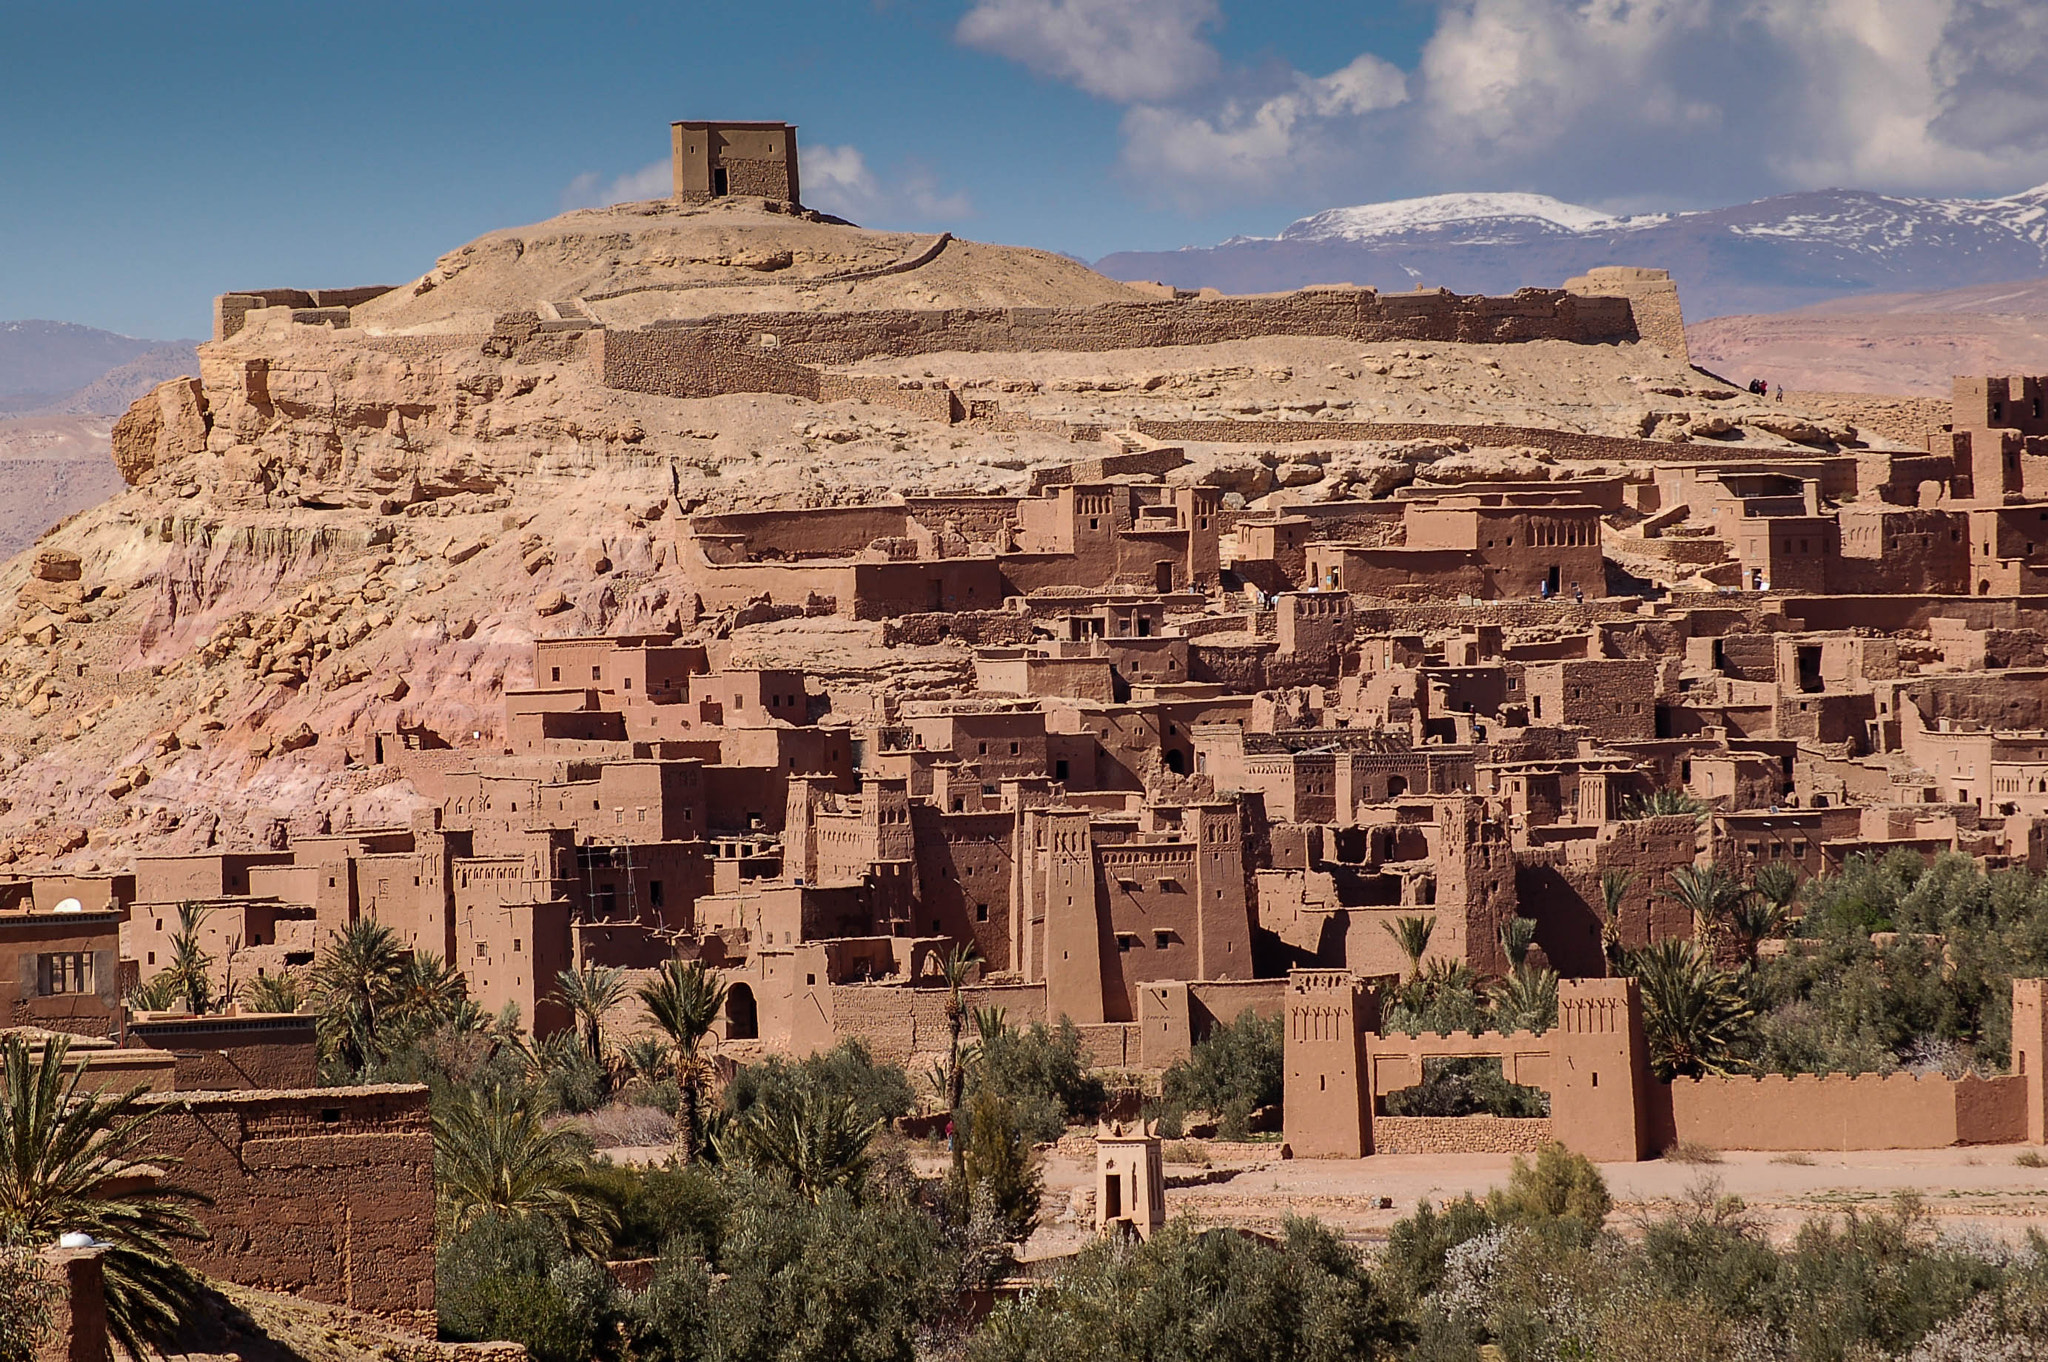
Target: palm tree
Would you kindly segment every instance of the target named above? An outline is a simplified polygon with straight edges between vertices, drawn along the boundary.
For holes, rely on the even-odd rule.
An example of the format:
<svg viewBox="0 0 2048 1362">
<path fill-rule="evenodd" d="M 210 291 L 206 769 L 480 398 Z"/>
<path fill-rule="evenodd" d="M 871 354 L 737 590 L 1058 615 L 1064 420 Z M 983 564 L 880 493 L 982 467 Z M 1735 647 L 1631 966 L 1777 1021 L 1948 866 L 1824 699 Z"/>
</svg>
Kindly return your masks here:
<svg viewBox="0 0 2048 1362">
<path fill-rule="evenodd" d="M 561 971 L 557 979 L 556 992 L 575 1018 L 582 1032 L 583 1043 L 589 1059 L 602 1067 L 606 1061 L 603 1031 L 605 1017 L 625 998 L 626 984 L 623 970 L 600 966 L 587 966 L 579 971 Z"/>
<path fill-rule="evenodd" d="M 1669 885 L 1659 894 L 1689 910 L 1693 921 L 1693 939 L 1704 949 L 1709 949 L 1719 921 L 1750 896 L 1751 890 L 1716 864 L 1710 863 L 1704 866 L 1685 866 L 1672 871 Z"/>
<path fill-rule="evenodd" d="M 175 982 L 167 969 L 147 980 L 139 982 L 129 992 L 124 1001 L 132 1012 L 158 1012 L 167 1010 L 176 1002 L 178 997 Z"/>
<path fill-rule="evenodd" d="M 1409 963 L 1411 980 L 1421 974 L 1421 958 L 1428 948 L 1437 921 L 1434 915 L 1422 916 L 1402 916 L 1381 924 L 1395 942 Z"/>
<path fill-rule="evenodd" d="M 637 991 L 652 1020 L 670 1041 L 681 1098 L 675 1151 L 680 1162 L 690 1164 L 697 1156 L 703 1116 L 702 1107 L 703 1071 L 699 1053 L 726 1002 L 727 988 L 700 960 L 685 964 L 674 960 L 666 961 L 653 979 Z"/>
<path fill-rule="evenodd" d="M 174 996 L 182 998 L 189 1013 L 196 1016 L 210 1011 L 213 1000 L 210 970 L 214 962 L 213 957 L 203 949 L 199 934 L 203 922 L 214 910 L 213 905 L 185 902 L 178 905 L 178 929 L 171 937 L 171 961 L 165 972 L 170 978 Z"/>
<path fill-rule="evenodd" d="M 1535 944 L 1538 924 L 1534 919 L 1517 915 L 1502 923 L 1499 934 L 1501 944 L 1510 962 L 1512 971 L 1519 972 L 1523 967 L 1530 950 Z"/>
<path fill-rule="evenodd" d="M 1634 872 L 1610 867 L 1600 873 L 1600 888 L 1602 903 L 1602 919 L 1601 930 L 1604 954 L 1607 961 L 1610 975 L 1620 974 L 1624 958 L 1622 935 L 1622 918 L 1627 896 L 1636 878 Z"/>
<path fill-rule="evenodd" d="M 1625 820 L 1637 820 L 1663 816 L 1690 815 L 1702 819 L 1708 811 L 1706 803 L 1682 789 L 1665 788 L 1629 800 L 1622 806 L 1621 817 Z"/>
<path fill-rule="evenodd" d="M 1539 968 L 1518 970 L 1493 988 L 1492 999 L 1496 1028 L 1502 1032 L 1525 1031 L 1542 1033 L 1557 1024 L 1559 1000 L 1559 975 L 1554 970 Z"/>
<path fill-rule="evenodd" d="M 467 1002 L 467 983 L 460 971 L 431 952 L 417 951 L 402 955 L 396 967 L 386 978 L 384 1008 L 388 1031 L 414 1035 L 437 1028 L 454 1020 Z"/>
<path fill-rule="evenodd" d="M 1778 934 L 1784 927 L 1789 917 L 1789 905 L 1779 903 L 1764 895 L 1752 893 L 1730 911 L 1729 922 L 1743 961 L 1753 965 L 1758 957 L 1760 943 Z"/>
<path fill-rule="evenodd" d="M 109 1332 L 137 1357 L 144 1337 L 161 1340 L 193 1312 L 198 1297 L 195 1277 L 172 1256 L 171 1240 L 204 1240 L 207 1234 L 185 1205 L 203 1199 L 183 1187 L 134 1177 L 135 1166 L 152 1161 L 146 1147 L 149 1126 L 162 1108 L 144 1105 L 140 1087 L 120 1095 L 85 1088 L 86 1061 L 65 1076 L 69 1040 L 53 1036 L 34 1055 L 18 1034 L 0 1040 L 0 1221 L 0 1242 L 51 1243 L 64 1233 L 83 1232 L 112 1246 L 103 1260 Z"/>
<path fill-rule="evenodd" d="M 669 1057 L 666 1047 L 654 1037 L 641 1037 L 627 1043 L 620 1052 L 629 1073 L 639 1081 L 652 1084 L 664 1077 L 669 1066 Z"/>
<path fill-rule="evenodd" d="M 366 917 L 333 932 L 312 973 L 312 993 L 319 1015 L 317 1027 L 323 1050 L 355 1074 L 385 1057 L 384 1024 L 396 977 L 405 957 L 404 949 L 389 927 Z"/>
<path fill-rule="evenodd" d="M 505 1085 L 459 1093 L 434 1120 L 437 1189 L 456 1231 L 465 1230 L 485 1216 L 543 1221 L 571 1248 L 598 1257 L 606 1251 L 616 1226 L 615 1214 L 606 1203 L 577 1186 L 587 1167 L 572 1124 L 549 1127 L 532 1092 Z"/>
<path fill-rule="evenodd" d="M 287 970 L 279 973 L 260 975 L 245 986 L 243 1000 L 251 1010 L 264 1013 L 296 1013 L 304 1004 L 304 991 L 299 977 Z"/>
<path fill-rule="evenodd" d="M 717 1141 L 721 1161 L 746 1161 L 786 1177 L 792 1188 L 814 1202 L 832 1187 L 856 1184 L 865 1176 L 869 1163 L 869 1145 L 884 1123 L 879 1119 L 861 1121 L 850 1098 L 818 1090 L 813 1084 L 802 1084 L 786 1099 L 757 1102 Z"/>
<path fill-rule="evenodd" d="M 961 1039 L 967 1012 L 962 990 L 970 973 L 979 962 L 978 952 L 970 945 L 956 945 L 943 962 L 942 968 L 948 991 L 945 1013 L 949 1037 L 949 1045 L 946 1074 L 946 1094 L 950 1119 L 957 1125 L 964 1100 L 964 1076 Z M 953 1161 L 957 1171 L 963 1156 L 958 1139 L 953 1143 Z"/>
<path fill-rule="evenodd" d="M 1754 893 L 1771 904 L 1788 912 L 1800 897 L 1802 885 L 1796 867 L 1782 862 L 1767 862 L 1757 867 L 1751 875 L 1751 886 Z"/>
<path fill-rule="evenodd" d="M 1653 1071 L 1664 1082 L 1676 1076 L 1727 1075 L 1745 1067 L 1732 1055 L 1755 1011 L 1731 975 L 1715 968 L 1709 956 L 1691 942 L 1671 938 L 1632 955 L 1630 965 L 1640 987 L 1644 1021 Z"/>
</svg>

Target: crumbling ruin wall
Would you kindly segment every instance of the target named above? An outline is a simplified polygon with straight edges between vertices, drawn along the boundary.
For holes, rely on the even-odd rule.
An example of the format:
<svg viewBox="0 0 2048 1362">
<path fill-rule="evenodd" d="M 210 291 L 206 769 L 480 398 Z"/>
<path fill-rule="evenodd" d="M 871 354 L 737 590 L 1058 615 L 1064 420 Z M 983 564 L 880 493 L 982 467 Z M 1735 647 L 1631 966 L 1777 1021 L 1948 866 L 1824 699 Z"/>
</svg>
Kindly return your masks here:
<svg viewBox="0 0 2048 1362">
<path fill-rule="evenodd" d="M 174 1168 L 173 1179 L 211 1199 L 195 1211 L 212 1235 L 206 1242 L 179 1245 L 180 1259 L 211 1278 L 418 1322 L 433 1321 L 435 1188 L 428 1090 L 418 1085 L 374 1085 L 339 1089 L 152 1094 L 141 1100 L 157 1112 L 149 1132 L 148 1155 Z"/>
<path fill-rule="evenodd" d="M 734 392 L 783 392 L 818 400 L 824 386 L 839 396 L 868 396 L 898 404 L 907 394 L 892 382 L 820 375 L 813 366 L 941 352 L 1097 352 L 1136 348 L 1193 346 L 1275 335 L 1333 337 L 1351 340 L 1507 343 L 1551 339 L 1584 344 L 1626 343 L 1639 339 L 1630 303 L 1624 298 L 1589 298 L 1554 290 L 1525 289 L 1509 297 L 1460 296 L 1441 291 L 1387 296 L 1360 289 L 1318 289 L 1276 296 L 1108 304 L 1073 308 L 900 309 L 850 313 L 754 313 L 600 333 L 598 370 L 607 387 L 681 397 L 701 397 Z M 958 399 L 945 389 L 949 419 L 957 419 Z"/>
<path fill-rule="evenodd" d="M 1003 610 L 904 615 L 883 622 L 883 646 L 931 646 L 950 639 L 972 646 L 1015 646 L 1031 643 L 1035 633 L 1032 615 Z"/>
<path fill-rule="evenodd" d="M 699 398 L 731 393 L 781 393 L 820 401 L 821 376 L 815 368 L 785 359 L 770 351 L 747 348 L 746 343 L 723 344 L 714 342 L 700 328 L 660 327 L 634 331 L 591 332 L 595 367 L 603 384 L 616 389 L 682 398 Z"/>
<path fill-rule="evenodd" d="M 1136 420 L 1128 427 L 1147 437 L 1163 441 L 1195 443 L 1281 443 L 1307 441 L 1435 440 L 1495 448 L 1525 446 L 1540 448 L 1560 458 L 1579 460 L 1612 460 L 1669 462 L 1726 460 L 1727 450 L 1708 446 L 1520 426 L 1411 422 L 1186 419 L 1182 420 Z M 1842 492 L 1854 491 L 1852 476 L 1839 478 Z M 1795 457 L 1814 457 L 1803 452 L 1787 451 Z"/>
</svg>

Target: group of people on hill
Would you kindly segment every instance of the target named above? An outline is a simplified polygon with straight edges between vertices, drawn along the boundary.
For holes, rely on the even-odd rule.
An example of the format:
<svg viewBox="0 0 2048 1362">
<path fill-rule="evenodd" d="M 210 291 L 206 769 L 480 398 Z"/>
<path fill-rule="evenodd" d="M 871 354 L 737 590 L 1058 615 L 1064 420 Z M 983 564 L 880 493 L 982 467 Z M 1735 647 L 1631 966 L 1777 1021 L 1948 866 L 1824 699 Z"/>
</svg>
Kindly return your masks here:
<svg viewBox="0 0 2048 1362">
<path fill-rule="evenodd" d="M 1750 380 L 1748 390 L 1751 394 L 1768 398 L 1773 390 L 1767 381 L 1759 378 Z M 1782 402 L 1784 398 L 1784 390 L 1781 383 L 1776 389 L 1776 400 Z"/>
</svg>

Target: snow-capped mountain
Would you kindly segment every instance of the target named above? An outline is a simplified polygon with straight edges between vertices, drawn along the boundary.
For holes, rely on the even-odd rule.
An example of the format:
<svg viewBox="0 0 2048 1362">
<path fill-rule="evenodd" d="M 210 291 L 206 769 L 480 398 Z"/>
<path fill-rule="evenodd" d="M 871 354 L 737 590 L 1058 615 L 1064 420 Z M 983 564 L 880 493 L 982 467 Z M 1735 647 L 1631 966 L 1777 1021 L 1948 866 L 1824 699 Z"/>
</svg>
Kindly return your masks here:
<svg viewBox="0 0 2048 1362">
<path fill-rule="evenodd" d="M 2013 195 L 1982 200 L 1909 198 L 1842 189 L 1799 193 L 1713 210 L 1618 216 L 1537 194 L 1482 193 L 1452 194 L 1327 210 L 1294 222 L 1272 237 L 1237 237 L 1213 247 L 1111 255 L 1095 265 L 1113 276 L 1250 293 L 1344 280 L 1391 290 L 1439 285 L 1463 292 L 1508 292 L 1525 285 L 1554 285 L 1597 264 L 1633 264 L 1667 268 L 1678 279 L 1688 318 L 1777 311 L 1857 294 L 1944 289 L 2048 275 L 2048 185 Z"/>
</svg>

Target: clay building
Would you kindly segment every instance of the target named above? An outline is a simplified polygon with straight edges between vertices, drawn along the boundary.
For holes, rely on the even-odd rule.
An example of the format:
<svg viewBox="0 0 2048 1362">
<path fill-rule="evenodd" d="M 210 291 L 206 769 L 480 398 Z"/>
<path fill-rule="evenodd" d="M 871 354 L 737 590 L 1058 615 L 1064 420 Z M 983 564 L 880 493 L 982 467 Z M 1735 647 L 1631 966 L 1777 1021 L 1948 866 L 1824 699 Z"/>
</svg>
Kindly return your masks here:
<svg viewBox="0 0 2048 1362">
<path fill-rule="evenodd" d="M 680 201 L 702 201 L 734 195 L 758 196 L 794 204 L 801 202 L 796 125 L 779 122 L 705 122 L 677 121 L 670 126 L 674 198 Z"/>
</svg>

